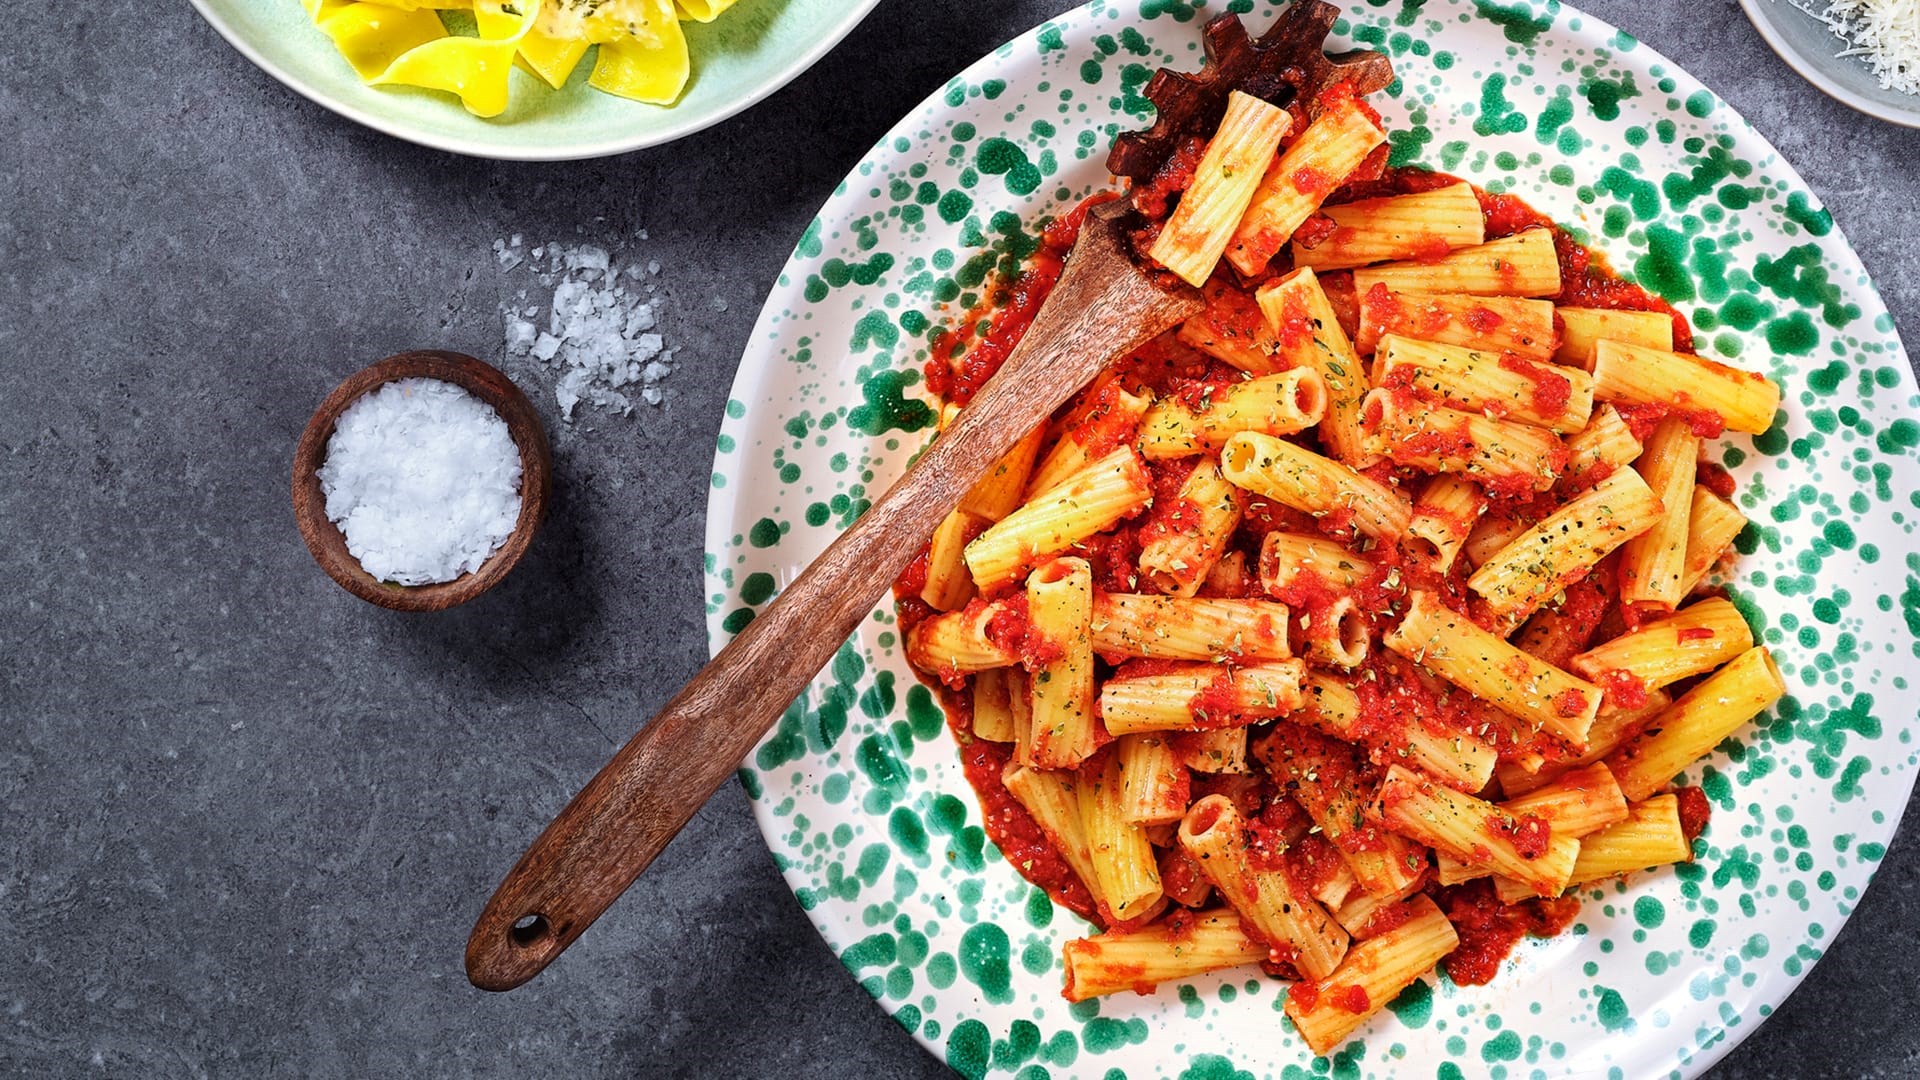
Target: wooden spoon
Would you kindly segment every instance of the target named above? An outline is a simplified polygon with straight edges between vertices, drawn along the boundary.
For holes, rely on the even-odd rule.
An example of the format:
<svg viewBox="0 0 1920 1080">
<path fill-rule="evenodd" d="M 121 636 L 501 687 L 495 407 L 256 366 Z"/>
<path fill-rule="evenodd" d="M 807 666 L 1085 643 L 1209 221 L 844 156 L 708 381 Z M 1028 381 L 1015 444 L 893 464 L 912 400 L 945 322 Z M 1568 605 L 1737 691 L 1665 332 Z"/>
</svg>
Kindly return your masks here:
<svg viewBox="0 0 1920 1080">
<path fill-rule="evenodd" d="M 1204 308 L 1199 292 L 1180 284 L 1165 288 L 1135 266 L 1118 223 L 1125 204 L 1116 202 L 1092 209 L 1054 290 L 1005 364 L 907 473 L 802 573 L 593 778 L 546 829 L 508 875 L 483 911 L 468 942 L 466 968 L 473 985 L 490 990 L 509 990 L 536 975 L 571 943 L 634 881 L 726 778 L 864 619 L 932 531 L 998 458 L 1111 363 Z"/>
<path fill-rule="evenodd" d="M 1178 282 L 1164 284 L 1134 265 L 1125 231 L 1129 204 L 1122 199 L 1092 209 L 1056 286 L 1006 363 L 913 467 L 761 613 L 582 789 L 515 865 L 482 912 L 469 939 L 465 967 L 474 986 L 508 990 L 532 978 L 574 941 L 649 865 L 852 633 L 942 519 L 1003 454 L 1109 364 L 1204 309 L 1199 292 Z M 1327 58 L 1322 46 L 1338 10 L 1319 0 L 1297 0 L 1258 41 L 1249 40 L 1235 15 L 1220 16 L 1205 28 L 1206 67 L 1192 78 L 1162 71 L 1147 91 L 1162 119 L 1151 131 L 1117 145 L 1108 165 L 1118 174 L 1142 179 L 1185 134 L 1212 130 L 1236 82 L 1311 112 L 1324 88 L 1345 79 L 1361 94 L 1384 88 L 1392 77 L 1389 61 L 1375 52 Z"/>
</svg>

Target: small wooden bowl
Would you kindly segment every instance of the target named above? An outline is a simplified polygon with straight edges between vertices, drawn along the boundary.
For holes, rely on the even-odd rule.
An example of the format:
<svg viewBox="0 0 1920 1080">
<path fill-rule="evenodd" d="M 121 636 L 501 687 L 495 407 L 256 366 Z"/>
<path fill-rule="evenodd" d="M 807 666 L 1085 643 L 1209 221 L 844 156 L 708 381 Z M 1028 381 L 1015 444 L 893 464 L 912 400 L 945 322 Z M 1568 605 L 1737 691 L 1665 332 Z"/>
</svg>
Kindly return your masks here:
<svg viewBox="0 0 1920 1080">
<path fill-rule="evenodd" d="M 292 504 L 300 532 L 318 564 L 343 588 L 366 601 L 398 611 L 431 611 L 449 608 L 478 596 L 504 578 L 527 550 L 544 516 L 551 478 L 550 447 L 537 414 L 523 393 L 503 373 L 471 356 L 447 351 L 421 350 L 391 356 L 349 376 L 321 402 L 296 446 L 292 470 Z M 480 567 L 449 582 L 411 586 L 382 581 L 369 574 L 348 550 L 344 535 L 328 517 L 317 471 L 325 461 L 327 445 L 340 415 L 351 403 L 387 382 L 416 377 L 432 378 L 459 386 L 494 409 L 503 418 L 520 453 L 522 506 L 511 535 Z"/>
</svg>

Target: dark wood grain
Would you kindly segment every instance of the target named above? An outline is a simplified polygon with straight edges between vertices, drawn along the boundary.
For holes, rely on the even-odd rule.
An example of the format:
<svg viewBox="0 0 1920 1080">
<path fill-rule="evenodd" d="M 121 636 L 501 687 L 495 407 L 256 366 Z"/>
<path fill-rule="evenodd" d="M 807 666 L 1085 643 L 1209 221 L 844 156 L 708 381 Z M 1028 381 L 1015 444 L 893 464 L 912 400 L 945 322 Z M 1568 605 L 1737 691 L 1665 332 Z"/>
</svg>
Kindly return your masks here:
<svg viewBox="0 0 1920 1080">
<path fill-rule="evenodd" d="M 1340 13 L 1335 5 L 1318 0 L 1295 0 L 1256 40 L 1250 37 L 1237 14 L 1223 14 L 1209 21 L 1201 33 L 1205 59 L 1198 72 L 1158 69 L 1143 94 L 1155 106 L 1156 120 L 1148 129 L 1117 135 L 1109 152 L 1107 169 L 1115 175 L 1145 183 L 1186 138 L 1210 135 L 1224 114 L 1229 94 L 1237 89 L 1294 112 L 1301 123 L 1319 114 L 1321 91 L 1345 81 L 1357 95 L 1365 95 L 1386 88 L 1393 80 L 1392 62 L 1382 53 L 1364 50 L 1328 56 L 1324 43 Z"/>
<path fill-rule="evenodd" d="M 574 941 L 648 866 L 850 635 L 947 513 L 1001 455 L 1110 363 L 1202 309 L 1199 293 L 1181 284 L 1165 288 L 1137 269 L 1125 254 L 1118 202 L 1092 212 L 1057 286 L 1007 363 L 909 471 L 802 573 L 588 783 L 510 871 L 477 921 L 465 955 L 469 978 L 482 989 L 507 990 L 533 977 Z"/>
<path fill-rule="evenodd" d="M 320 403 L 297 444 L 292 469 L 292 505 L 299 530 L 314 558 L 330 577 L 352 594 L 384 608 L 414 612 L 442 610 L 473 599 L 503 579 L 526 552 L 545 514 L 551 475 L 550 447 L 536 411 L 516 385 L 498 370 L 466 354 L 423 349 L 388 357 L 349 376 Z M 369 574 L 348 550 L 344 535 L 328 517 L 317 471 L 325 460 L 327 443 L 342 412 L 357 399 L 387 382 L 416 377 L 437 379 L 460 386 L 494 409 L 504 420 L 522 458 L 521 509 L 509 538 L 476 569 L 449 582 L 411 586 L 382 581 Z"/>
</svg>

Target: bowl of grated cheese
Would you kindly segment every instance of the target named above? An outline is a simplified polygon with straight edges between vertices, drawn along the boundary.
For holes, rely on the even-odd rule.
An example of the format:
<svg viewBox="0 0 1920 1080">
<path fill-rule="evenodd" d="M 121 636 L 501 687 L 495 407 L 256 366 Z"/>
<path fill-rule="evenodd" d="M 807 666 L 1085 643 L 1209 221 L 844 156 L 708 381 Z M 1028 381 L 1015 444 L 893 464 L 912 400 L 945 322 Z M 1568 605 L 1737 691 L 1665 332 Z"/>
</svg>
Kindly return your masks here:
<svg viewBox="0 0 1920 1080">
<path fill-rule="evenodd" d="M 1821 91 L 1854 109 L 1898 125 L 1920 128 L 1920 0 L 1740 0 L 1742 8 L 1766 42 L 1790 67 Z"/>
<path fill-rule="evenodd" d="M 345 590 L 376 605 L 402 611 L 439 611 L 472 599 L 501 581 L 527 551 L 544 515 L 550 481 L 550 447 L 536 411 L 518 387 L 500 371 L 468 355 L 424 349 L 392 356 L 350 375 L 322 400 L 295 447 L 291 498 L 299 530 L 315 560 Z"/>
</svg>

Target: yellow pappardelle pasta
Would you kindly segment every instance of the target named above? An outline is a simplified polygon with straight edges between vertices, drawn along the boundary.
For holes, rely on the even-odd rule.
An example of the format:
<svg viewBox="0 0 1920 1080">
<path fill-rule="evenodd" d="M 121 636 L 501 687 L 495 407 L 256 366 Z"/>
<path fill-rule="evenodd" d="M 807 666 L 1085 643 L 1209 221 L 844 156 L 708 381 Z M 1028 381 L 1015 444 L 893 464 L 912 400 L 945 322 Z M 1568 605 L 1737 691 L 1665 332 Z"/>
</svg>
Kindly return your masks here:
<svg viewBox="0 0 1920 1080">
<path fill-rule="evenodd" d="M 1494 979 L 1517 940 L 1569 927 L 1594 882 L 1693 858 L 1710 811 L 1706 795 L 1675 780 L 1786 693 L 1778 667 L 1715 582 L 1746 519 L 1729 499 L 1732 476 L 1711 461 L 1721 433 L 1767 431 L 1781 398 L 1774 382 L 1695 355 L 1688 324 L 1660 300 L 1614 277 L 1545 217 L 1451 177 L 1386 165 L 1377 118 L 1350 94 L 1321 97 L 1311 122 L 1246 92 L 1231 94 L 1211 142 L 1185 146 L 1194 173 L 1173 200 L 1158 176 L 1130 192 L 1135 255 L 1201 289 L 1205 312 L 1116 362 L 1003 458 L 895 587 L 907 660 L 948 696 L 950 722 L 991 836 L 1012 866 L 1093 927 L 1064 946 L 1065 995 L 1074 1002 L 1256 962 L 1293 982 L 1282 1009 L 1313 1052 L 1325 1056 L 1438 966 L 1460 987 Z M 926 381 L 951 421 L 993 371 L 993 351 L 1017 341 L 1023 307 L 969 324 L 933 350 Z M 998 294 L 1045 299 L 1086 206 L 1047 227 L 1028 273 Z"/>
<path fill-rule="evenodd" d="M 328 36 L 362 80 L 372 85 L 406 85 L 452 93 L 477 117 L 496 117 L 508 108 L 510 73 L 517 66 L 557 89 L 564 86 L 591 47 L 599 47 L 588 84 L 601 91 L 651 104 L 670 105 L 678 98 L 690 74 L 690 59 L 680 20 L 710 21 L 730 7 L 735 0 L 302 0 L 316 27 Z M 442 12 L 470 13 L 474 31 L 471 35 L 451 33 Z"/>
</svg>

